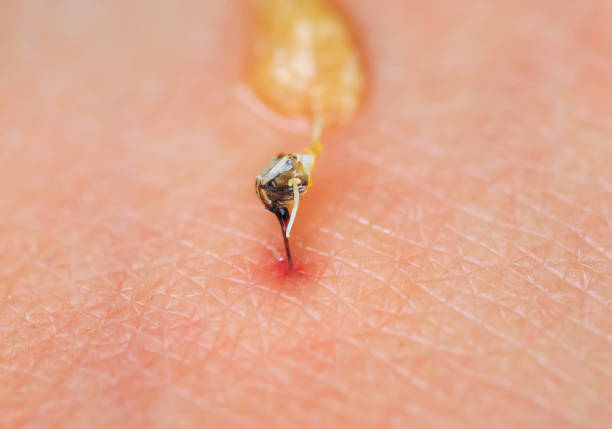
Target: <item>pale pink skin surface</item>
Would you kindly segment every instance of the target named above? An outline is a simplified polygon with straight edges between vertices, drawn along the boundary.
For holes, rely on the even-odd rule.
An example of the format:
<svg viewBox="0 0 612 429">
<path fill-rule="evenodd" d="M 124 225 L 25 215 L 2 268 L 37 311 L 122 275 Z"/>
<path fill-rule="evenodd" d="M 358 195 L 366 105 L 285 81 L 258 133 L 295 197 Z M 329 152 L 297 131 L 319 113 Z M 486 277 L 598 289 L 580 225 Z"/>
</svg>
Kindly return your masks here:
<svg viewBox="0 0 612 429">
<path fill-rule="evenodd" d="M 351 124 L 327 133 L 313 188 L 304 198 L 291 240 L 299 272 L 287 275 L 277 259 L 283 255 L 278 224 L 254 196 L 254 176 L 278 151 L 301 150 L 308 139 L 263 120 L 244 102 L 240 88 L 246 53 L 245 16 L 240 2 L 168 2 L 20 1 L 4 1 L 0 21 L 0 417 L 3 427 L 341 427 L 611 427 L 612 413 L 612 7 L 608 1 L 501 1 L 491 2 L 343 1 L 358 30 L 372 74 L 369 98 Z"/>
</svg>

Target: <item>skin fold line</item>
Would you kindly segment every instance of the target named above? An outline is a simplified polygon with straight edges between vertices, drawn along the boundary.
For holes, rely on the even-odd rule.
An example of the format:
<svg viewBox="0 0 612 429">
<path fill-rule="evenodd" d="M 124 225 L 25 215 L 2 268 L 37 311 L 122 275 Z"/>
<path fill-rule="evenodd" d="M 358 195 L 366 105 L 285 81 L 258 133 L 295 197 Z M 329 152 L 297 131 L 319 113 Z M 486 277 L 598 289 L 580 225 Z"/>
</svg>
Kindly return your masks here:
<svg viewBox="0 0 612 429">
<path fill-rule="evenodd" d="M 254 93 L 267 107 L 288 118 L 304 118 L 312 124 L 312 141 L 304 153 L 279 154 L 264 167 L 256 178 L 255 189 L 265 208 L 275 214 L 280 223 L 289 267 L 293 265 L 288 240 L 295 220 L 301 197 L 312 184 L 312 175 L 316 161 L 323 147 L 320 137 L 324 126 L 337 125 L 349 119 L 358 107 L 364 92 L 365 75 L 361 57 L 347 22 L 342 15 L 323 0 L 252 0 L 251 5 L 255 22 L 251 63 L 249 68 L 248 81 Z"/>
</svg>

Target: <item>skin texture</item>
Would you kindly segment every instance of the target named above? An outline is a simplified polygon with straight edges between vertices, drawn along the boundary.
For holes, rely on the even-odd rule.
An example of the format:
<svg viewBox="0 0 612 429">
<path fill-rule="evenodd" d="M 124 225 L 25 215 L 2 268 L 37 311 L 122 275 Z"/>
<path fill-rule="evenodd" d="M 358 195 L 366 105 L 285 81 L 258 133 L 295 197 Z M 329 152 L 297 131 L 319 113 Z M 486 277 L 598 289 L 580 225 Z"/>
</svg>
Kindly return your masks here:
<svg viewBox="0 0 612 429">
<path fill-rule="evenodd" d="M 309 140 L 253 109 L 243 88 L 248 20 L 241 2 L 172 2 L 7 1 L 0 16 L 0 410 L 2 427 L 349 427 L 610 427 L 612 420 L 612 120 L 612 7 L 609 1 L 412 1 L 340 2 L 357 30 L 371 74 L 368 99 L 350 123 L 323 134 L 326 148 L 318 162 L 314 186 L 303 199 L 291 239 L 298 270 L 288 274 L 278 260 L 283 254 L 278 224 L 255 197 L 252 184 L 259 169 L 279 151 L 301 151 Z"/>
</svg>

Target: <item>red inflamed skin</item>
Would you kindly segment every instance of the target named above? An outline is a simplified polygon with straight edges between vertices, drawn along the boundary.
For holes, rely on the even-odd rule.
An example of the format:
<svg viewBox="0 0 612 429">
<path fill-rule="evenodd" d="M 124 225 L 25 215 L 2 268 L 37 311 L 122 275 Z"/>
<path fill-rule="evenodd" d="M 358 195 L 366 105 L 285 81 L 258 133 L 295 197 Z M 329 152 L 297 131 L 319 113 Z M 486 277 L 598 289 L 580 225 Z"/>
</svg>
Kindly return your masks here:
<svg viewBox="0 0 612 429">
<path fill-rule="evenodd" d="M 308 132 L 256 103 L 247 83 L 251 21 L 246 3 L 223 1 L 3 1 L 0 16 L 0 426 L 10 428 L 246 427 L 287 428 L 355 427 L 430 428 L 604 428 L 612 426 L 612 26 L 612 4 L 607 1 L 336 1 L 352 26 L 368 72 L 365 97 L 354 115 L 342 125 L 325 129 L 313 184 L 303 199 L 290 238 L 295 266 L 288 270 L 277 219 L 262 206 L 254 191 L 255 175 L 277 153 L 300 152 L 309 144 Z"/>
</svg>

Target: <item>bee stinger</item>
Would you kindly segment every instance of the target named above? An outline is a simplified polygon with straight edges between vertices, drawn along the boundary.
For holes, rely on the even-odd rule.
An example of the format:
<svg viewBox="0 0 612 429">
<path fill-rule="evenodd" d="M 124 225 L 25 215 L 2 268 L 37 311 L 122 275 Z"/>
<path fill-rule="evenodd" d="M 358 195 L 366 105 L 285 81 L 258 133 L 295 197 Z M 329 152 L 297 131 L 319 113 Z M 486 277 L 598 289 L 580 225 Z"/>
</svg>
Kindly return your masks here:
<svg viewBox="0 0 612 429">
<path fill-rule="evenodd" d="M 312 183 L 312 175 L 316 159 L 322 148 L 322 144 L 317 140 L 302 154 L 293 153 L 287 154 L 280 154 L 269 162 L 260 172 L 256 179 L 255 188 L 257 195 L 267 209 L 276 215 L 280 223 L 289 265 L 293 266 L 288 241 L 299 206 L 300 197 L 304 194 Z"/>
</svg>

